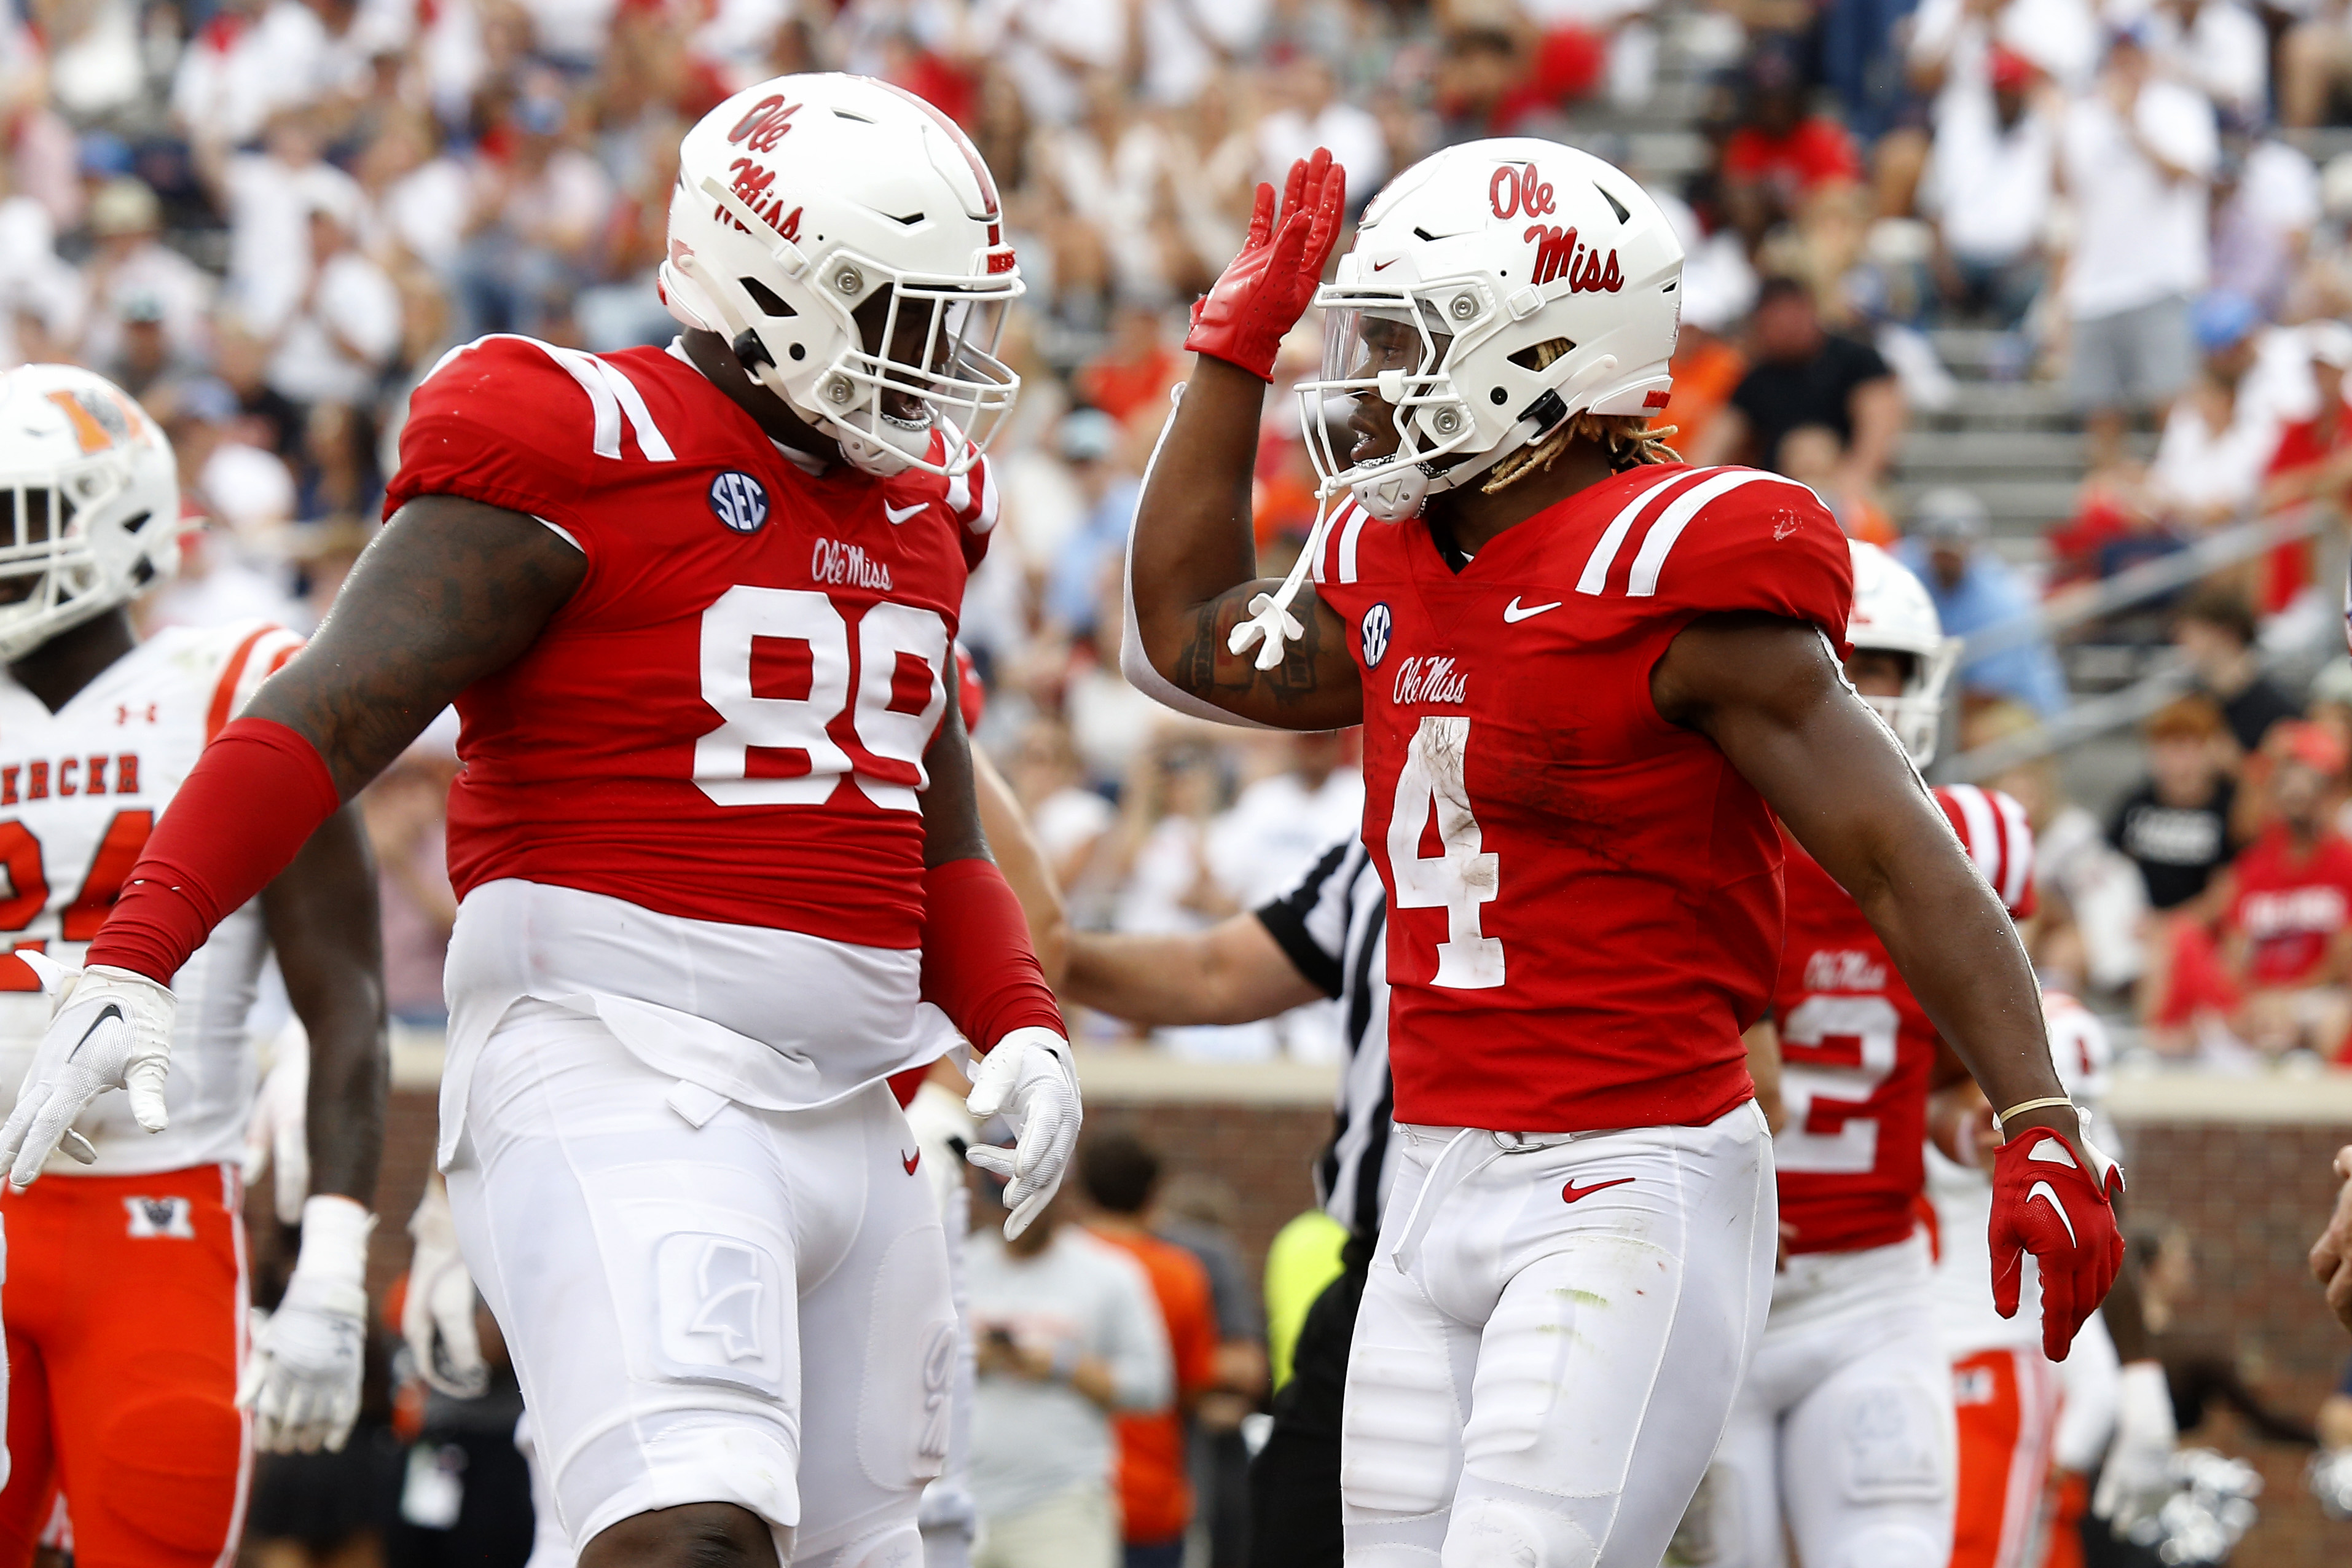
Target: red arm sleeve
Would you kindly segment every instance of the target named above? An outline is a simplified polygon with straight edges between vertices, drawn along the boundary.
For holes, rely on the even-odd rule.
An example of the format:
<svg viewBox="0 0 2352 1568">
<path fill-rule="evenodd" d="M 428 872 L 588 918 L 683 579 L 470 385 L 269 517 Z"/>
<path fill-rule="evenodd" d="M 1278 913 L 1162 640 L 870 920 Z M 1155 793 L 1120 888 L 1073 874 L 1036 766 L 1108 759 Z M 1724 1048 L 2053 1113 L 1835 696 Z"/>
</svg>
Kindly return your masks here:
<svg viewBox="0 0 2352 1568">
<path fill-rule="evenodd" d="M 243 717 L 223 727 L 172 800 L 101 930 L 88 950 L 87 963 L 124 968 L 167 984 L 223 918 L 247 902 L 281 871 L 341 802 L 326 763 L 312 745 L 295 731 L 270 721 Z"/>
<path fill-rule="evenodd" d="M 924 878 L 926 912 L 922 933 L 922 994 L 940 1008 L 974 1047 L 984 1053 L 1014 1029 L 1035 1025 L 1066 1036 L 1063 1017 L 1034 954 L 1025 918 L 1015 895 L 993 860 L 964 858 L 929 869 Z"/>
</svg>

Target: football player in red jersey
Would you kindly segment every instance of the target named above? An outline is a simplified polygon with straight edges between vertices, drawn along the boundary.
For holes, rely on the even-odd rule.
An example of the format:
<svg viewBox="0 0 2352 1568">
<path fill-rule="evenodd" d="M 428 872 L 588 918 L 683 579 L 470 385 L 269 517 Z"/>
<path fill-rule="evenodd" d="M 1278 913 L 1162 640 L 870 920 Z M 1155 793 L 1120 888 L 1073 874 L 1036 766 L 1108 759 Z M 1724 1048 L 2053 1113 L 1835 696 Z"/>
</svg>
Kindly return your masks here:
<svg viewBox="0 0 2352 1568">
<path fill-rule="evenodd" d="M 971 1109 L 1012 1119 L 1019 1147 L 973 1154 L 1007 1177 L 1015 1230 L 1051 1197 L 1078 1130 L 1077 1091 L 1059 1016 L 979 824 L 950 649 L 968 570 L 985 547 L 996 496 L 979 450 L 1017 385 L 989 353 L 995 316 L 1021 288 L 988 170 L 953 123 L 911 95 L 865 78 L 806 75 L 766 81 L 718 107 L 685 136 L 661 280 L 682 338 L 604 357 L 501 336 L 455 351 L 414 394 L 384 525 L 317 636 L 210 748 L 163 818 L 44 1040 L 0 1148 L 26 1182 L 82 1103 L 163 1059 L 177 960 L 452 700 L 463 719 L 448 837 L 461 907 L 448 960 L 450 1028 L 439 1151 L 464 1258 L 511 1347 L 558 1513 L 584 1565 L 768 1563 L 877 1568 L 918 1559 L 917 1497 L 948 1449 L 956 1336 L 937 1206 L 887 1077 L 935 1059 L 960 1034 L 982 1052 Z"/>
<path fill-rule="evenodd" d="M 1952 1378 L 1931 1299 L 1929 1246 L 1914 1212 L 1924 1189 L 1927 1109 L 1933 1089 L 1965 1078 L 1853 900 L 1801 845 L 1784 837 L 1788 931 L 1772 992 L 1772 1016 L 1750 1032 L 1756 1049 L 1779 1056 L 1785 1122 L 1773 1142 L 1781 1235 L 1789 1256 L 1775 1278 L 1766 1325 L 1715 1461 L 1682 1535 L 1686 1556 L 1735 1568 L 1781 1568 L 1790 1539 L 1803 1563 L 1943 1568 L 1952 1553 L 1955 1475 Z M 1958 645 L 1942 636 L 1932 601 L 1916 578 L 1876 546 L 1856 541 L 1846 677 L 1882 714 L 1920 767 L 1933 760 L 1945 685 Z M 2032 836 L 2021 805 L 2000 794 L 1961 784 L 1933 792 L 1977 867 L 2011 914 L 2030 913 Z"/>
<path fill-rule="evenodd" d="M 1343 223 L 1342 177 L 1322 153 L 1294 169 L 1281 216 L 1264 189 L 1246 247 L 1194 313 L 1195 367 L 1151 472 L 1131 547 L 1131 679 L 1189 710 L 1298 730 L 1365 723 L 1366 841 L 1390 889 L 1392 1070 L 1403 1152 L 1349 1361 L 1341 1471 L 1352 1564 L 1655 1564 L 1693 1496 L 1763 1324 L 1775 1247 L 1772 1161 L 1740 1040 L 1768 1001 L 1783 937 L 1779 820 L 1853 896 L 1927 1011 L 2002 1109 L 2009 1131 L 1991 1241 L 2011 1309 L 2022 1250 L 2041 1259 L 2046 1341 L 2058 1354 L 2108 1287 L 2122 1250 L 2106 1193 L 2112 1164 L 2084 1147 L 2051 1065 L 2032 975 L 2012 928 L 1886 727 L 1841 678 L 1852 572 L 1845 537 L 1809 490 L 1755 470 L 1686 468 L 1645 426 L 1668 392 L 1682 255 L 1655 204 L 1619 170 L 1557 143 L 1526 138 L 1458 145 L 1408 170 L 1371 204 L 1329 289 L 1316 282 Z M 1312 301 L 1325 307 L 1326 374 L 1299 389 L 1312 452 L 1342 508 L 1284 585 L 1256 580 L 1247 490 L 1275 347 Z M 1336 401 L 1356 443 L 1343 451 L 1324 427 Z"/>
</svg>

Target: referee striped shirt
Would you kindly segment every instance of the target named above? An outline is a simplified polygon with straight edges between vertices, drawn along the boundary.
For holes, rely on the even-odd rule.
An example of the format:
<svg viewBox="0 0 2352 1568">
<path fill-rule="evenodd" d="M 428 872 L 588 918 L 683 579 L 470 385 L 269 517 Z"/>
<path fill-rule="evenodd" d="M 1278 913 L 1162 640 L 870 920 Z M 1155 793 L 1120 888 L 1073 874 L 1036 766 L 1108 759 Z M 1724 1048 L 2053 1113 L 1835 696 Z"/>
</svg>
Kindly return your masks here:
<svg viewBox="0 0 2352 1568">
<path fill-rule="evenodd" d="M 1302 976 L 1337 1002 L 1349 1056 L 1337 1095 L 1334 1135 L 1315 1167 L 1317 1193 L 1326 1211 L 1359 1236 L 1374 1237 L 1396 1162 L 1391 1150 L 1392 1094 L 1388 1049 L 1389 993 L 1385 972 L 1385 889 L 1360 838 L 1352 834 L 1328 847 L 1291 889 L 1255 910 L 1257 917 Z"/>
</svg>

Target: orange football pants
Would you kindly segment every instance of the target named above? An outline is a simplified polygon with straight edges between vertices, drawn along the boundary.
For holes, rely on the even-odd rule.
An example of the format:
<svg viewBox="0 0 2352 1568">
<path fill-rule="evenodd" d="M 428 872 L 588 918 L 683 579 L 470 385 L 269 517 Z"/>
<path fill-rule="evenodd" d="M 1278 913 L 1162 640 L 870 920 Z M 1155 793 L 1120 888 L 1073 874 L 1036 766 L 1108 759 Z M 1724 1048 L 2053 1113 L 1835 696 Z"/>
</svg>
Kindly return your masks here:
<svg viewBox="0 0 2352 1568">
<path fill-rule="evenodd" d="M 14 1468 L 0 1499 L 0 1568 L 25 1568 L 62 1491 L 79 1568 L 227 1568 L 241 1532 L 249 1456 L 246 1422 L 233 1404 L 244 1345 L 246 1281 L 240 1184 L 234 1166 L 208 1165 L 136 1177 L 48 1173 L 22 1194 L 0 1187 L 8 1252 L 0 1303 L 9 1374 L 6 1439 Z"/>
<path fill-rule="evenodd" d="M 2042 1518 L 2061 1391 L 2055 1368 L 2035 1348 L 1988 1351 L 1954 1362 L 1953 1370 L 1958 1445 L 1954 1547 L 1950 1568 L 2025 1568 Z"/>
</svg>

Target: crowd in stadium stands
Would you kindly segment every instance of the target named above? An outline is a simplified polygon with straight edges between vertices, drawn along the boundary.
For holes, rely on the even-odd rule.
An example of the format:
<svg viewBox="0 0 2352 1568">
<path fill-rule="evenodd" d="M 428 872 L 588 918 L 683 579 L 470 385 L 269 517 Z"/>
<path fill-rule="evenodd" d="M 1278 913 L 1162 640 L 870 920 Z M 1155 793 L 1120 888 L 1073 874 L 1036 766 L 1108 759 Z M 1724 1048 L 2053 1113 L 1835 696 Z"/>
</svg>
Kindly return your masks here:
<svg viewBox="0 0 2352 1568">
<path fill-rule="evenodd" d="M 2337 1058 L 2352 1015 L 2352 847 L 2337 835 L 2352 731 L 2352 668 L 2274 674 L 2272 654 L 2332 622 L 2352 437 L 2342 397 L 2352 354 L 2352 156 L 2328 130 L 2352 110 L 2352 16 L 2333 0 L 2257 7 L 2228 0 L 0 0 L 0 363 L 65 358 L 100 369 L 147 401 L 176 441 L 190 507 L 209 518 L 177 581 L 142 606 L 148 625 L 262 616 L 311 626 L 373 527 L 409 390 L 452 344 L 505 331 L 604 351 L 670 336 L 653 283 L 682 129 L 736 87 L 780 71 L 834 67 L 880 75 L 925 96 L 969 127 L 999 178 L 1029 292 L 1005 345 L 1026 389 L 993 454 L 1004 523 L 967 603 L 963 634 L 992 693 L 979 737 L 1017 786 L 1083 925 L 1144 931 L 1201 925 L 1269 897 L 1359 816 L 1352 738 L 1265 737 L 1174 721 L 1118 673 L 1120 548 L 1181 356 L 1182 313 L 1237 246 L 1254 185 L 1317 144 L 1335 151 L 1359 209 L 1390 174 L 1447 142 L 1503 132 L 1559 136 L 1625 163 L 1661 197 L 1689 249 L 1673 437 L 1692 460 L 1769 465 L 1815 487 L 1854 535 L 1896 545 L 1958 636 L 2002 626 L 2255 516 L 2323 511 L 2322 527 L 2095 625 L 2184 673 L 2184 695 L 2145 720 L 2145 778 L 2088 785 L 2035 742 L 2085 691 L 2050 637 L 2011 636 L 1965 662 L 1952 754 L 2000 743 L 2043 841 L 2036 956 L 2052 974 L 2137 1021 L 2152 1052 L 2224 1064 Z M 2078 500 L 2024 531 L 1968 489 L 1900 482 L 1906 432 L 1953 399 L 1937 331 L 1975 328 L 1997 384 L 2060 389 L 2084 432 Z M 440 730 L 368 798 L 386 882 L 396 1011 L 430 1025 L 450 915 L 436 802 L 456 762 Z M 1265 564 L 1284 567 L 1317 508 L 1294 407 L 1270 399 L 1255 505 Z M 1312 1011 L 1262 1026 L 1168 1032 L 1165 1048 L 1225 1058 L 1331 1055 L 1332 1027 Z M 1318 358 L 1311 319 L 1286 350 L 1282 384 Z"/>
</svg>

